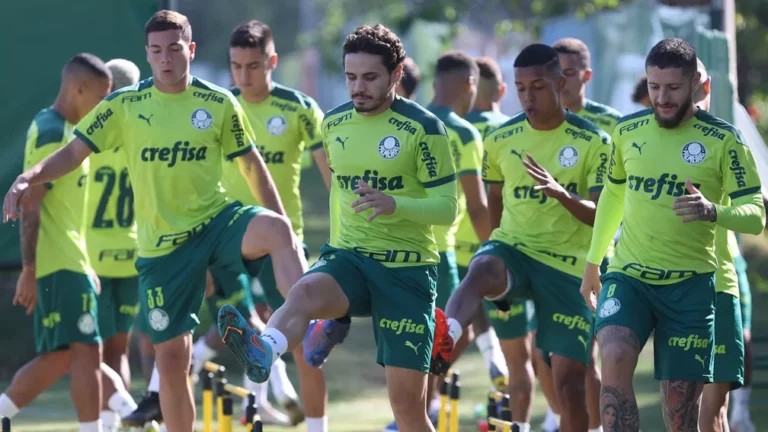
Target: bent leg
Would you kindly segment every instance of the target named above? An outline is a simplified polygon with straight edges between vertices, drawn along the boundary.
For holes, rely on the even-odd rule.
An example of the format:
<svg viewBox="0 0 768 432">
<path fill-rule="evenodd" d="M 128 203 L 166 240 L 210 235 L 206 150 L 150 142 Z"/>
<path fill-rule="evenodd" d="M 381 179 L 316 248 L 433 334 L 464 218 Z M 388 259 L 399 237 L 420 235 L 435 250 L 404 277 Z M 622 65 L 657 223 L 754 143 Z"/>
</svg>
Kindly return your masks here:
<svg viewBox="0 0 768 432">
<path fill-rule="evenodd" d="M 100 412 L 102 405 L 101 347 L 97 344 L 71 343 L 70 348 L 71 357 L 70 370 L 71 381 L 70 390 L 80 423 L 87 423 L 97 421 L 100 417 Z"/>
<path fill-rule="evenodd" d="M 598 353 L 597 344 L 593 337 L 591 343 L 589 363 L 586 374 L 586 399 L 587 409 L 589 416 L 589 429 L 594 429 L 599 428 L 601 423 L 600 414 L 600 402 L 601 374 L 597 360 Z"/>
<path fill-rule="evenodd" d="M 580 361 L 554 354 L 551 359 L 554 388 L 561 411 L 561 422 L 560 431 L 565 432 L 582 432 L 588 429 L 588 417 L 585 400 L 586 392 L 585 388 L 586 370 L 586 365 Z"/>
<path fill-rule="evenodd" d="M 386 370 L 387 388 L 390 402 L 397 425 L 402 432 L 418 432 L 435 431 L 428 417 L 426 409 L 427 387 L 427 374 L 416 370 L 387 366 Z"/>
<path fill-rule="evenodd" d="M 69 350 L 59 350 L 61 351 L 47 352 L 40 354 L 17 371 L 14 376 L 9 386 L 5 391 L 5 395 L 20 409 L 29 404 L 38 396 L 64 376 L 70 370 L 70 354 Z"/>
<path fill-rule="evenodd" d="M 640 342 L 633 331 L 626 327 L 618 326 L 606 326 L 599 330 L 597 335 L 602 367 L 602 386 L 600 394 L 600 406 L 602 427 L 607 431 L 617 431 L 638 432 L 640 427 L 639 413 L 632 382 L 641 348 Z"/>
</svg>

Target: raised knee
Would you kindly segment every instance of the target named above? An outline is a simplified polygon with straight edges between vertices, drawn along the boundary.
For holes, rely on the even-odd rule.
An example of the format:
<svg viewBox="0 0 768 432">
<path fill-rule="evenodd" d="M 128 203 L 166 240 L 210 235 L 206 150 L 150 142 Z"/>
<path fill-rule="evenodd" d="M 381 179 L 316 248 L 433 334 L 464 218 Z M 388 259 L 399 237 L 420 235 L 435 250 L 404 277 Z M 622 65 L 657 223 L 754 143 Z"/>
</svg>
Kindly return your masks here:
<svg viewBox="0 0 768 432">
<path fill-rule="evenodd" d="M 473 278 L 481 279 L 482 283 L 474 284 L 477 286 L 482 288 L 490 286 L 493 287 L 504 286 L 506 283 L 506 268 L 502 262 L 497 258 L 487 255 L 483 255 L 473 259 L 471 266 L 471 271 Z"/>
</svg>

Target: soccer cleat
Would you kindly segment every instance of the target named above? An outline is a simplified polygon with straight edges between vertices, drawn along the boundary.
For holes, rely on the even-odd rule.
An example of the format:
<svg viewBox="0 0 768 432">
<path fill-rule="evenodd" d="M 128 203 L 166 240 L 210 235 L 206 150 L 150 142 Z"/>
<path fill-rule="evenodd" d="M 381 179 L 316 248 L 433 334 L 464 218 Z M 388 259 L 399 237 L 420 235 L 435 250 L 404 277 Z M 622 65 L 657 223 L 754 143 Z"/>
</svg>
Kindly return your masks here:
<svg viewBox="0 0 768 432">
<path fill-rule="evenodd" d="M 491 362 L 489 371 L 492 384 L 494 386 L 495 390 L 504 393 L 508 385 L 508 377 L 501 372 L 495 362 Z"/>
<path fill-rule="evenodd" d="M 289 399 L 281 403 L 282 406 L 289 418 L 292 426 L 295 426 L 305 421 L 305 413 L 303 409 L 296 399 Z"/>
<path fill-rule="evenodd" d="M 431 356 L 430 367 L 430 373 L 436 375 L 441 376 L 446 374 L 451 365 L 454 346 L 454 342 L 448 332 L 447 320 L 443 311 L 439 308 L 435 308 L 435 323 L 434 338 Z"/>
<path fill-rule="evenodd" d="M 307 363 L 313 367 L 320 368 L 327 359 L 332 349 L 338 344 L 342 343 L 348 334 L 351 327 L 351 323 L 340 323 L 335 320 L 313 320 L 310 323 L 303 342 L 303 348 L 304 358 Z"/>
<path fill-rule="evenodd" d="M 287 415 L 278 410 L 270 404 L 263 404 L 257 408 L 257 413 L 263 424 L 268 425 L 282 426 L 285 427 L 293 425 Z M 242 425 L 244 426 L 248 424 L 248 420 L 243 413 L 240 420 Z"/>
<path fill-rule="evenodd" d="M 273 354 L 270 344 L 264 342 L 261 336 L 253 330 L 248 322 L 239 312 L 236 308 L 230 305 L 223 305 L 219 311 L 218 318 L 218 330 L 223 342 L 230 350 L 238 361 L 244 368 L 249 379 L 257 383 L 262 383 L 268 380 L 270 374 Z"/>
<path fill-rule="evenodd" d="M 157 392 L 151 392 L 150 390 L 138 404 L 137 408 L 130 414 L 121 420 L 123 426 L 128 427 L 143 428 L 146 424 L 154 421 L 160 423 L 164 422 L 160 406 L 159 395 Z"/>
</svg>

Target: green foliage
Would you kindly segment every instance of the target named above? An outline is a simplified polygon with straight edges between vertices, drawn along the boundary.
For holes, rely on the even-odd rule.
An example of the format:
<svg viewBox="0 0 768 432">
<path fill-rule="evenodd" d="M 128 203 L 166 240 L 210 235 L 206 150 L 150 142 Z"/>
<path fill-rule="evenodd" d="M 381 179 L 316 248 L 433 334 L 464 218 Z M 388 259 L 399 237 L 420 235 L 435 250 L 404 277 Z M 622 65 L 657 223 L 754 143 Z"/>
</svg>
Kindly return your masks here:
<svg viewBox="0 0 768 432">
<path fill-rule="evenodd" d="M 740 0 L 736 2 L 737 11 L 736 18 L 736 38 L 738 57 L 739 79 L 739 97 L 742 102 L 748 102 L 753 97 L 764 102 L 768 101 L 768 51 L 765 47 L 768 43 L 768 2 L 761 0 Z M 768 125 L 764 125 L 763 133 L 768 132 Z M 768 112 L 763 112 L 764 117 Z"/>
</svg>

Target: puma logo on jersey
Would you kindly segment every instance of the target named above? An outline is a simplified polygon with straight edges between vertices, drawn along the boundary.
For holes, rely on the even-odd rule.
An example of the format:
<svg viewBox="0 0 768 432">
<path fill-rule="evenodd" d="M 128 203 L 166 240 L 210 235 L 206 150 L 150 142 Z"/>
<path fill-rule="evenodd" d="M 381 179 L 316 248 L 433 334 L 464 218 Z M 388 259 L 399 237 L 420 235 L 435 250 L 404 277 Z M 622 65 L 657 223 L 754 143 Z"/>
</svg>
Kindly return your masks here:
<svg viewBox="0 0 768 432">
<path fill-rule="evenodd" d="M 677 181 L 678 177 L 676 174 L 662 173 L 658 179 L 632 175 L 628 176 L 628 186 L 630 191 L 643 192 L 651 195 L 651 200 L 657 200 L 663 194 L 673 197 L 678 197 L 688 193 L 684 181 Z M 701 184 L 697 183 L 693 183 L 694 187 L 700 190 Z"/>
<path fill-rule="evenodd" d="M 524 149 L 519 152 L 517 150 L 513 149 L 511 149 L 510 152 L 510 154 L 516 155 L 522 162 L 523 156 L 524 153 L 525 155 L 525 149 Z"/>
<path fill-rule="evenodd" d="M 96 130 L 101 129 L 106 122 L 114 115 L 113 110 L 110 108 L 105 111 L 97 114 L 94 120 L 89 126 L 86 131 L 88 135 L 92 135 Z"/>
<path fill-rule="evenodd" d="M 700 355 L 696 354 L 694 355 L 694 359 L 698 361 L 702 364 L 702 368 L 707 369 L 705 363 L 705 361 L 708 356 L 705 356 L 703 359 Z"/>
<path fill-rule="evenodd" d="M 418 356 L 418 347 L 422 344 L 420 343 L 416 345 L 412 344 L 412 342 L 408 341 L 407 341 L 405 342 L 405 346 L 413 349 L 416 355 L 417 354 Z"/>
<path fill-rule="evenodd" d="M 336 141 L 341 144 L 343 150 L 345 150 L 345 143 L 349 138 L 350 137 L 346 137 L 343 141 L 340 137 L 336 137 Z"/>
<path fill-rule="evenodd" d="M 151 126 L 151 119 L 153 116 L 153 114 L 152 114 L 148 117 L 146 117 L 142 114 L 138 114 L 138 118 L 143 120 L 146 121 L 149 126 Z"/>
<path fill-rule="evenodd" d="M 633 148 L 637 149 L 640 155 L 642 155 L 642 146 L 643 148 L 646 143 L 645 142 L 641 145 L 636 144 L 638 143 L 632 142 L 632 144 L 631 148 Z"/>
<path fill-rule="evenodd" d="M 178 141 L 174 143 L 172 148 L 166 147 L 159 148 L 157 147 L 146 147 L 142 149 L 141 154 L 142 161 L 147 162 L 152 162 L 157 161 L 168 162 L 167 167 L 175 167 L 178 161 L 186 162 L 197 161 L 201 161 L 206 159 L 207 147 L 192 147 L 189 141 Z"/>
</svg>

